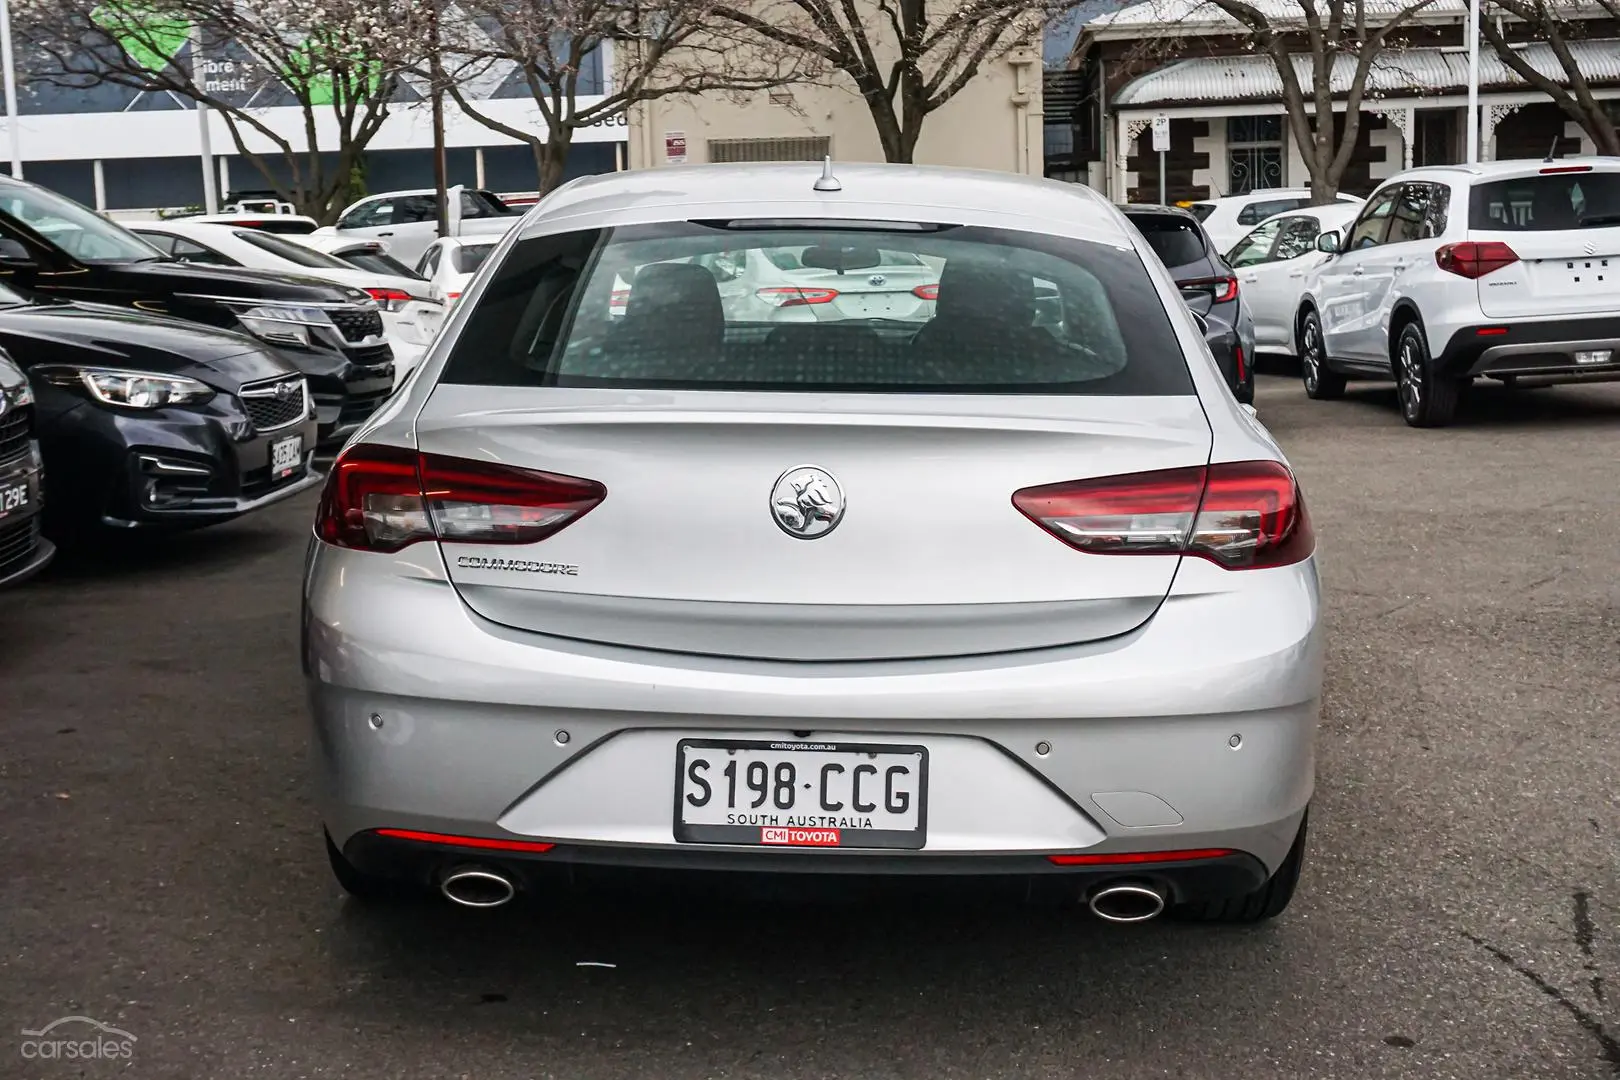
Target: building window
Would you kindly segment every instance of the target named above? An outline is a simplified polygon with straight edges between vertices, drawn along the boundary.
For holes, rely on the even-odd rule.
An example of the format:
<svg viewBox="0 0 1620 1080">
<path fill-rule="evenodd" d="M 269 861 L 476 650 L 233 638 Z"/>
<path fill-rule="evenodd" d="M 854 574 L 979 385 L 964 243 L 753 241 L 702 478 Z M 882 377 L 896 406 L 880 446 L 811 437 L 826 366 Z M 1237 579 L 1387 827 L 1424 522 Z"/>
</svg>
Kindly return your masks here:
<svg viewBox="0 0 1620 1080">
<path fill-rule="evenodd" d="M 821 161 L 830 154 L 830 137 L 809 137 L 710 139 L 707 144 L 709 163 L 767 162 L 778 161 Z"/>
<path fill-rule="evenodd" d="M 1227 118 L 1228 181 L 1226 195 L 1238 195 L 1282 185 L 1282 170 L 1284 125 L 1282 115 L 1268 115 Z"/>
</svg>

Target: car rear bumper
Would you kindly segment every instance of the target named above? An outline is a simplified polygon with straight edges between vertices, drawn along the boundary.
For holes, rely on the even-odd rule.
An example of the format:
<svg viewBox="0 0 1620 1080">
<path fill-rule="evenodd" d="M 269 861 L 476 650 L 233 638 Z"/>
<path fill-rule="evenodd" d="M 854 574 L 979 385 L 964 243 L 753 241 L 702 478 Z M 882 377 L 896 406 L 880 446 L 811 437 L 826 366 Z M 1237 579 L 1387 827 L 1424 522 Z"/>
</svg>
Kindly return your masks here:
<svg viewBox="0 0 1620 1080">
<path fill-rule="evenodd" d="M 1557 382 L 1606 381 L 1620 378 L 1620 316 L 1549 321 L 1494 323 L 1466 326 L 1455 332 L 1436 361 L 1438 370 L 1457 377 L 1524 377 Z M 1609 353 L 1606 362 L 1581 363 L 1578 353 Z"/>
<path fill-rule="evenodd" d="M 1159 614 L 1135 632 L 1087 645 L 953 660 L 804 664 L 728 661 L 588 645 L 497 627 L 465 608 L 448 582 L 437 549 L 420 544 L 392 556 L 350 552 L 312 541 L 303 630 L 320 805 L 329 832 L 344 851 L 358 834 L 381 828 L 554 842 L 562 860 L 875 872 L 1046 872 L 1046 855 L 1226 848 L 1251 856 L 1269 873 L 1283 862 L 1312 792 L 1321 678 L 1319 593 L 1314 563 L 1238 574 L 1188 559 Z M 764 851 L 752 846 L 674 843 L 675 743 L 686 737 L 802 738 L 924 744 L 930 751 L 927 841 L 919 851 Z"/>
</svg>

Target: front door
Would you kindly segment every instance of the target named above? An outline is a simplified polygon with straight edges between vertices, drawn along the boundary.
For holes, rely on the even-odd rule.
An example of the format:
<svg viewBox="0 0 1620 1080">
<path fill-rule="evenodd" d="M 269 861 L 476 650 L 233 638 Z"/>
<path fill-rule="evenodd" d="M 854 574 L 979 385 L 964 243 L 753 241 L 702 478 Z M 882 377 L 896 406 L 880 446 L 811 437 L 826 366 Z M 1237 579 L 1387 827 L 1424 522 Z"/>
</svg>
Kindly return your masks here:
<svg viewBox="0 0 1620 1080">
<path fill-rule="evenodd" d="M 1379 304 L 1383 290 L 1377 282 L 1379 253 L 1397 194 L 1398 184 L 1376 192 L 1348 230 L 1340 253 L 1320 271 L 1318 296 L 1325 350 L 1330 357 L 1374 363 L 1388 360 L 1379 319 Z"/>
</svg>

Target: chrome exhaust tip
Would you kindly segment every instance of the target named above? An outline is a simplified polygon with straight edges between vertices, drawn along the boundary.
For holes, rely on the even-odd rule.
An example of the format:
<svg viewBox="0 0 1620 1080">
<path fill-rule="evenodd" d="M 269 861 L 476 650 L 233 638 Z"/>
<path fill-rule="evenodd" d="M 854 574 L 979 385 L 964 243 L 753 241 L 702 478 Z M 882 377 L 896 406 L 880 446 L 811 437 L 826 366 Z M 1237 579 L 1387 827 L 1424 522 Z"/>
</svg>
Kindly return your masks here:
<svg viewBox="0 0 1620 1080">
<path fill-rule="evenodd" d="M 1162 892 L 1150 886 L 1136 883 L 1121 883 L 1109 885 L 1097 890 L 1089 897 L 1088 905 L 1093 914 L 1106 921 L 1114 923 L 1137 923 L 1151 920 L 1162 914 L 1166 907 L 1166 898 Z"/>
<path fill-rule="evenodd" d="M 507 875 L 493 869 L 478 867 L 458 867 L 445 875 L 440 884 L 441 893 L 448 899 L 459 906 L 485 909 L 499 907 L 514 899 L 517 887 Z"/>
</svg>

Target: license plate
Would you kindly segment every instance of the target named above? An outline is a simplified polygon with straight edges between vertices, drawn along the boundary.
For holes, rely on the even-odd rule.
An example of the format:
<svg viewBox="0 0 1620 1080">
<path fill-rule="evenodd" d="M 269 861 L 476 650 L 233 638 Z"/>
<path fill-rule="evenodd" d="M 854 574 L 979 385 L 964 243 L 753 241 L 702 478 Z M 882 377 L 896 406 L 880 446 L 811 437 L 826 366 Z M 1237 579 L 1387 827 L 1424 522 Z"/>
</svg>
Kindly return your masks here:
<svg viewBox="0 0 1620 1080">
<path fill-rule="evenodd" d="M 272 443 L 270 448 L 271 470 L 273 479 L 281 479 L 293 474 L 303 462 L 302 436 L 291 436 Z"/>
<path fill-rule="evenodd" d="M 1591 351 L 1578 351 L 1574 353 L 1575 360 L 1578 365 L 1597 365 L 1606 364 L 1611 361 L 1613 354 L 1612 350 L 1595 350 Z"/>
<path fill-rule="evenodd" d="M 925 845 L 926 823 L 927 751 L 922 746 L 815 742 L 737 742 L 687 739 L 678 742 L 674 832 L 677 842 L 783 847 L 920 849 Z"/>
<path fill-rule="evenodd" d="M 15 481 L 14 480 L 0 481 L 0 519 L 23 513 L 30 508 L 32 501 L 31 493 L 32 487 L 28 480 Z"/>
</svg>

